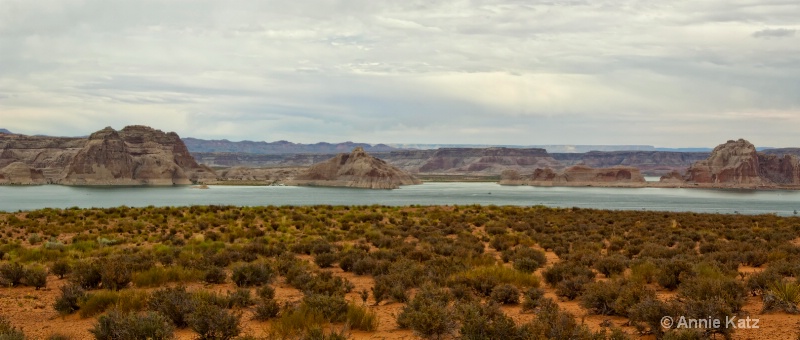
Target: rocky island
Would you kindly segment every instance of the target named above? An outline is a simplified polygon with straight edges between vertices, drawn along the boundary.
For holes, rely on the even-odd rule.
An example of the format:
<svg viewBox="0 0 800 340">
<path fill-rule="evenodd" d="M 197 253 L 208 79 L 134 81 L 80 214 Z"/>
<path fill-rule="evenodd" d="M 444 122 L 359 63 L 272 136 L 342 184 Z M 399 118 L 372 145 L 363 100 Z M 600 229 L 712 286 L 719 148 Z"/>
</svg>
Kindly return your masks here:
<svg viewBox="0 0 800 340">
<path fill-rule="evenodd" d="M 212 170 L 198 164 L 191 155 L 179 136 L 173 132 L 168 133 L 145 126 L 128 126 L 119 131 L 109 127 L 93 133 L 87 138 L 75 138 L 21 135 L 17 134 L 0 134 L 0 184 L 45 184 L 82 185 L 179 185 L 196 183 L 217 177 Z"/>
<path fill-rule="evenodd" d="M 362 147 L 357 147 L 350 153 L 341 153 L 330 159 L 312 166 L 286 183 L 290 185 L 346 187 L 377 189 L 395 189 L 402 185 L 408 185 L 421 184 L 421 181 L 405 171 L 391 165 L 380 159 L 373 157 L 366 153 Z"/>
<path fill-rule="evenodd" d="M 731 140 L 716 147 L 707 159 L 695 162 L 687 171 L 685 175 L 675 172 L 661 177 L 660 186 L 688 186 L 722 188 L 771 189 L 800 189 L 800 157 L 790 153 L 776 154 L 777 150 L 767 153 L 757 152 L 756 147 L 745 139 Z"/>
<path fill-rule="evenodd" d="M 593 168 L 583 165 L 576 165 L 561 171 L 555 171 L 549 168 L 537 169 L 530 176 L 524 176 L 513 170 L 505 171 L 502 175 L 500 182 L 501 185 L 522 185 L 545 186 L 606 186 L 643 187 L 646 185 L 646 181 L 637 168 L 632 167 L 618 166 L 607 168 Z"/>
</svg>

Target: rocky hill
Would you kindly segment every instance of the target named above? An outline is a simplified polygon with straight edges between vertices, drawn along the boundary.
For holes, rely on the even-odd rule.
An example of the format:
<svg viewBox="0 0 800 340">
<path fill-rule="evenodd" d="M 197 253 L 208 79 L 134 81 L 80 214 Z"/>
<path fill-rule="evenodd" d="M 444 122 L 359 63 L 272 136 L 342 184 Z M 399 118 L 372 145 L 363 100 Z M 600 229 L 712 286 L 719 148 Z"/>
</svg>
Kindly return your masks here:
<svg viewBox="0 0 800 340">
<path fill-rule="evenodd" d="M 53 183 L 71 185 L 160 185 L 186 184 L 216 177 L 213 171 L 196 163 L 179 137 L 173 132 L 167 133 L 144 126 L 129 126 L 117 131 L 109 127 L 94 133 L 87 138 L 74 138 L 14 135 L 4 134 L 0 135 L 0 164 L 4 178 L 0 179 L 0 184 L 26 184 Z M 15 179 L 25 172 L 22 166 L 26 166 L 32 175 L 32 183 L 19 183 L 8 176 L 12 171 Z M 35 174 L 41 174 L 41 179 Z"/>
<path fill-rule="evenodd" d="M 192 155 L 197 162 L 212 167 L 247 167 L 251 168 L 272 167 L 295 167 L 310 166 L 330 158 L 335 154 L 261 154 L 243 153 L 221 152 L 208 153 L 202 152 L 197 153 L 193 152 Z"/>
<path fill-rule="evenodd" d="M 785 186 L 800 186 L 800 157 L 791 153 L 792 149 L 772 149 L 765 152 L 757 152 L 754 145 L 743 139 L 731 140 L 716 147 L 707 159 L 696 162 L 688 170 L 684 177 L 685 182 L 695 184 L 709 184 L 727 187 L 762 187 Z M 669 179 L 674 181 L 674 173 Z M 662 182 L 668 179 L 662 178 Z M 787 153 L 778 154 L 782 151 Z"/>
<path fill-rule="evenodd" d="M 537 168 L 545 168 L 562 169 L 570 166 L 582 164 L 595 168 L 604 168 L 616 166 L 630 166 L 639 168 L 644 175 L 662 175 L 674 171 L 684 172 L 695 162 L 706 158 L 711 153 L 703 152 L 628 151 L 597 151 L 586 153 L 548 153 L 542 149 L 498 148 L 445 148 L 425 150 L 400 150 L 388 152 L 369 152 L 374 156 L 384 160 L 390 164 L 414 174 L 429 175 L 433 174 L 495 176 L 499 175 L 506 170 L 516 170 L 520 172 L 531 172 Z M 208 153 L 202 152 L 191 153 L 198 162 L 213 167 L 287 167 L 308 166 L 330 158 L 334 154 L 262 154 L 222 152 Z"/>
<path fill-rule="evenodd" d="M 531 175 L 524 175 L 512 170 L 507 171 L 502 174 L 500 184 L 505 185 L 561 186 L 629 186 L 633 187 L 646 185 L 646 181 L 637 168 L 620 166 L 605 168 L 593 168 L 583 165 L 576 165 L 559 172 L 549 168 L 542 168 L 536 169 Z"/>
<path fill-rule="evenodd" d="M 362 147 L 356 147 L 350 154 L 342 153 L 326 161 L 314 165 L 287 183 L 291 185 L 324 186 L 351 187 L 375 189 L 395 189 L 402 185 L 420 184 L 421 182 L 410 174 L 366 153 Z"/>
<path fill-rule="evenodd" d="M 682 152 L 660 151 L 613 151 L 609 152 L 599 151 L 594 151 L 586 153 L 552 153 L 551 156 L 556 160 L 565 166 L 569 166 L 581 164 L 595 168 L 604 168 L 618 166 L 626 166 L 638 168 L 643 174 L 652 175 L 663 175 L 675 171 L 683 172 L 695 162 L 707 158 L 710 153 L 706 152 Z"/>
<path fill-rule="evenodd" d="M 345 142 L 341 143 L 329 143 L 323 142 L 312 144 L 293 143 L 284 140 L 275 142 L 253 141 L 241 141 L 237 142 L 226 140 L 208 140 L 193 138 L 190 137 L 182 139 L 190 151 L 194 153 L 241 153 L 274 155 L 283 154 L 335 154 L 343 152 L 348 152 L 356 147 L 361 147 L 369 152 L 385 152 L 392 151 L 397 149 L 384 144 L 371 145 L 364 143 Z"/>
<path fill-rule="evenodd" d="M 12 132 L 4 128 L 0 128 L 0 134 L 12 134 Z"/>
<path fill-rule="evenodd" d="M 401 151 L 391 152 L 387 158 L 387 162 L 414 173 L 439 174 L 462 174 L 485 175 L 498 175 L 506 170 L 514 170 L 521 171 L 544 167 L 562 168 L 561 164 L 556 161 L 543 149 L 491 148 L 444 148 L 428 152 Z"/>
</svg>

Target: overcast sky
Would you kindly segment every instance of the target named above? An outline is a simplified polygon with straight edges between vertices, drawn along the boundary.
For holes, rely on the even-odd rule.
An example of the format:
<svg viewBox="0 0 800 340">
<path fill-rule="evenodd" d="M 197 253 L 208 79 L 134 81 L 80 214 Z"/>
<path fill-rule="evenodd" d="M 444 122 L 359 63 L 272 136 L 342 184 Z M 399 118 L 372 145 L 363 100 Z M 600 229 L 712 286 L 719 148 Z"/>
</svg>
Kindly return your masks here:
<svg viewBox="0 0 800 340">
<path fill-rule="evenodd" d="M 85 135 L 109 125 L 118 129 L 130 124 L 142 124 L 192 137 L 305 142 L 340 141 L 415 143 L 540 144 L 645 144 L 668 147 L 713 146 L 729 139 L 746 138 L 758 146 L 800 146 L 800 4 L 797 0 L 631 1 L 589 0 L 477 0 L 471 1 L 283 0 L 0 0 L 0 127 L 26 134 Z"/>
</svg>

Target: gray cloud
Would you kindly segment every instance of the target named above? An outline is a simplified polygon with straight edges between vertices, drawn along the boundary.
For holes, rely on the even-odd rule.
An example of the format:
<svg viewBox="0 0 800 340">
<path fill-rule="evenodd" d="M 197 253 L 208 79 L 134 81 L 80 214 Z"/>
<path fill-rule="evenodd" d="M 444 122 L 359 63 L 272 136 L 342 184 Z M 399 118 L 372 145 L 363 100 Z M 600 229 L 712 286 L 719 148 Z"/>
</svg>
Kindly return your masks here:
<svg viewBox="0 0 800 340">
<path fill-rule="evenodd" d="M 765 29 L 754 32 L 752 36 L 756 38 L 775 38 L 794 37 L 796 30 L 792 29 L 779 28 L 777 29 Z"/>
<path fill-rule="evenodd" d="M 579 143 L 588 144 L 653 144 L 667 146 L 711 146 L 731 138 L 750 138 L 756 145 L 791 145 L 800 114 L 800 47 L 783 39 L 751 39 L 793 35 L 799 25 L 800 7 L 794 0 L 716 0 L 700 2 L 598 1 L 437 0 L 387 1 L 350 0 L 328 1 L 277 1 L 229 0 L 159 1 L 87 0 L 78 2 L 5 0 L 0 3 L 0 127 L 24 133 L 83 135 L 108 125 L 147 124 L 185 136 L 254 140 L 406 142 L 525 144 Z"/>
</svg>

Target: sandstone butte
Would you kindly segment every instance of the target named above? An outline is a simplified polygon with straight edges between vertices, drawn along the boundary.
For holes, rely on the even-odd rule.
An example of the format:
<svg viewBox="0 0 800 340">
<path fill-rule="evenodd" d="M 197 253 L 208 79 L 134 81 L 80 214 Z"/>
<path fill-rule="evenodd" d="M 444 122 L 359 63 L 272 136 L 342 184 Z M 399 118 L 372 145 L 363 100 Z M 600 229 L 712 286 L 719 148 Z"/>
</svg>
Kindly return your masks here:
<svg viewBox="0 0 800 340">
<path fill-rule="evenodd" d="M 421 184 L 421 181 L 407 172 L 390 165 L 380 159 L 370 156 L 361 147 L 357 147 L 350 153 L 341 153 L 330 159 L 313 165 L 286 183 L 290 185 L 347 187 L 377 189 L 395 189 L 402 185 L 408 185 Z"/>
<path fill-rule="evenodd" d="M 677 173 L 671 173 L 661 178 L 661 183 L 678 183 L 682 182 L 689 185 L 719 187 L 744 188 L 793 188 L 800 187 L 800 157 L 789 154 L 780 155 L 761 153 L 757 152 L 754 145 L 743 139 L 735 140 L 730 140 L 716 147 L 707 159 L 696 162 L 689 168 L 684 176 Z"/>
<path fill-rule="evenodd" d="M 541 168 L 534 170 L 533 174 L 526 176 L 520 175 L 517 171 L 511 170 L 505 171 L 501 176 L 500 185 L 522 185 L 545 186 L 611 186 L 642 187 L 646 185 L 646 181 L 637 168 L 633 167 L 619 166 L 604 168 L 593 168 L 583 165 L 575 165 L 558 172 L 549 168 Z"/>
<path fill-rule="evenodd" d="M 119 131 L 108 127 L 92 134 L 87 138 L 73 138 L 0 134 L 0 184 L 44 184 L 48 183 L 70 185 L 163 185 L 190 184 L 217 177 L 212 170 L 197 163 L 177 134 L 173 132 L 168 133 L 145 126 L 128 126 Z"/>
</svg>

